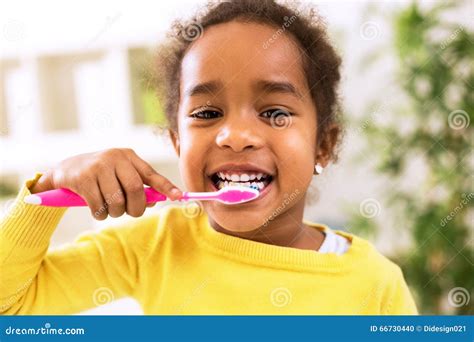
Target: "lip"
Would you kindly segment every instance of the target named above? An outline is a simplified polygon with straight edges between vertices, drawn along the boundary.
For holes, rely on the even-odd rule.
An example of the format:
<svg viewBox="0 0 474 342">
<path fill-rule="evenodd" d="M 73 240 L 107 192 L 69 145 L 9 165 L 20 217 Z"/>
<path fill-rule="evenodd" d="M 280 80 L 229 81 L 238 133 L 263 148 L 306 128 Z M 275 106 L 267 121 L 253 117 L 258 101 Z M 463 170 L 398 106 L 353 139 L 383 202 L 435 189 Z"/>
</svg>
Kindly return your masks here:
<svg viewBox="0 0 474 342">
<path fill-rule="evenodd" d="M 209 177 L 218 172 L 225 172 L 234 171 L 238 173 L 242 173 L 246 171 L 248 172 L 261 173 L 267 174 L 273 177 L 275 176 L 275 172 L 274 172 L 251 163 L 227 163 L 214 168 L 206 175 Z"/>
</svg>

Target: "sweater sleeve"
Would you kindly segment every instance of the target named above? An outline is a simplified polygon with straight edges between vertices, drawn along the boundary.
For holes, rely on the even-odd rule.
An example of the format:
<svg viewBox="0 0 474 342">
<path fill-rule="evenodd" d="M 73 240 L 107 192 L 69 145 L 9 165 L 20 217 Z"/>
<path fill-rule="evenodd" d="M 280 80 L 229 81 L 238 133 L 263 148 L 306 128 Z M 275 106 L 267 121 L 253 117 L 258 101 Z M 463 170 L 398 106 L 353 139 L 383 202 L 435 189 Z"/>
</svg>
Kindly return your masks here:
<svg viewBox="0 0 474 342">
<path fill-rule="evenodd" d="M 398 265 L 395 265 L 394 278 L 393 282 L 389 286 L 388 295 L 389 297 L 383 313 L 389 315 L 418 315 L 418 311 L 415 303 L 411 293 L 407 285 L 403 275 L 402 271 Z"/>
<path fill-rule="evenodd" d="M 157 223 L 157 217 L 144 217 L 132 220 L 124 224 L 109 227 L 99 232 L 89 231 L 84 233 L 73 242 L 48 251 L 50 238 L 67 209 L 36 206 L 24 203 L 23 198 L 30 194 L 29 188 L 38 180 L 41 174 L 37 174 L 35 178 L 27 182 L 22 188 L 13 204 L 0 222 L 0 314 L 71 314 L 95 307 L 125 296 L 134 296 L 140 276 L 140 262 L 146 255 L 146 246 L 150 246 L 153 230 Z"/>
</svg>

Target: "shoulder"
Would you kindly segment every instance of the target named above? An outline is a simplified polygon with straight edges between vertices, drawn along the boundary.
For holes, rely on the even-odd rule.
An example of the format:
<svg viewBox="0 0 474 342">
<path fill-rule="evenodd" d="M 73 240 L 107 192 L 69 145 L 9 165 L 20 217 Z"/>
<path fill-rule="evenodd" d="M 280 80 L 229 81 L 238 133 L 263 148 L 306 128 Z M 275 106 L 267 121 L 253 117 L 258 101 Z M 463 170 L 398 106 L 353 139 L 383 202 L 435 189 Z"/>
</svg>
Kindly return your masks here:
<svg viewBox="0 0 474 342">
<path fill-rule="evenodd" d="M 356 235 L 343 231 L 333 230 L 337 235 L 345 238 L 350 241 L 350 246 L 347 252 L 352 259 L 353 257 L 355 266 L 362 271 L 369 273 L 371 278 L 384 279 L 391 279 L 399 277 L 403 277 L 402 272 L 399 266 L 380 252 L 370 241 Z"/>
<path fill-rule="evenodd" d="M 369 291 L 380 301 L 381 311 L 382 314 L 417 314 L 417 310 L 411 294 L 406 283 L 401 267 L 378 251 L 376 247 L 369 241 L 355 235 L 343 232 L 337 231 L 337 233 L 346 237 L 352 241 L 351 246 L 348 251 L 355 258 L 353 272 L 359 279 L 363 279 L 365 283 L 369 286 Z"/>
</svg>

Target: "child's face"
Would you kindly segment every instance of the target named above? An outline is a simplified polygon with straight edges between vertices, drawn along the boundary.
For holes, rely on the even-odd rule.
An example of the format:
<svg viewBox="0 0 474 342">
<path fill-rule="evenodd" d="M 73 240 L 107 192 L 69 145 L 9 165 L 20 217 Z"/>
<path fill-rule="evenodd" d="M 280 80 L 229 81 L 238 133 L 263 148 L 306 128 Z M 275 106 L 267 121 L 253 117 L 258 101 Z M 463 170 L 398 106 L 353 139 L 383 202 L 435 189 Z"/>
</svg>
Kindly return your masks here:
<svg viewBox="0 0 474 342">
<path fill-rule="evenodd" d="M 219 186 L 219 177 L 232 176 L 242 182 L 261 173 L 268 175 L 260 185 L 264 186 L 258 199 L 241 205 L 226 205 L 219 202 L 203 202 L 206 212 L 215 223 L 228 230 L 238 232 L 254 230 L 270 219 L 302 212 L 306 191 L 312 178 L 316 156 L 316 111 L 303 70 L 300 53 L 294 42 L 284 34 L 278 35 L 265 50 L 263 44 L 277 33 L 277 29 L 259 24 L 232 22 L 209 27 L 189 49 L 182 62 L 178 122 L 178 133 L 174 142 L 180 157 L 180 168 L 186 188 L 190 191 L 216 191 Z M 272 117 L 278 109 L 291 114 Z M 258 179 L 250 179 L 249 183 L 258 182 Z M 197 113 L 198 118 L 190 116 Z"/>
</svg>

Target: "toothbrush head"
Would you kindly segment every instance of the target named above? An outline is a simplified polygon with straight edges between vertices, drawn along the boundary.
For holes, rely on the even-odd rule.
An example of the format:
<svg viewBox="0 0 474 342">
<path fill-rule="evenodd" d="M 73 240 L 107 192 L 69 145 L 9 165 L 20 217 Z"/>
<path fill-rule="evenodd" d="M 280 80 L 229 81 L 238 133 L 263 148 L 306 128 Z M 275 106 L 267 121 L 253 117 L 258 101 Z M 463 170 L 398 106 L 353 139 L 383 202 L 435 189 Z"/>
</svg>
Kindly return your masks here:
<svg viewBox="0 0 474 342">
<path fill-rule="evenodd" d="M 216 199 L 222 203 L 227 204 L 239 204 L 251 201 L 259 197 L 259 191 L 253 187 L 235 186 L 228 186 L 219 190 L 217 193 Z"/>
</svg>

